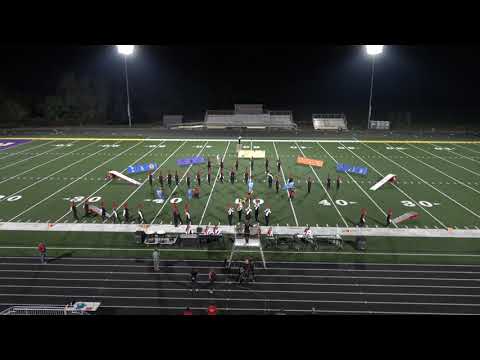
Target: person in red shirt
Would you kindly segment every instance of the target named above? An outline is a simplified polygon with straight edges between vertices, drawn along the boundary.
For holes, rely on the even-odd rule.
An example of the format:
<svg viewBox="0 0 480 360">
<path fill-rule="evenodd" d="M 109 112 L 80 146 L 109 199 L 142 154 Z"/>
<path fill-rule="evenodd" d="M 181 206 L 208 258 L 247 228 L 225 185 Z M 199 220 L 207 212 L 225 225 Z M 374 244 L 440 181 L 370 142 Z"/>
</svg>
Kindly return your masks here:
<svg viewBox="0 0 480 360">
<path fill-rule="evenodd" d="M 207 310 L 208 315 L 217 315 L 217 308 L 216 306 L 212 304 L 211 306 L 210 304 Z"/>
<path fill-rule="evenodd" d="M 41 262 L 42 264 L 46 264 L 47 263 L 46 246 L 44 242 L 40 242 L 37 248 L 40 254 Z"/>
<path fill-rule="evenodd" d="M 193 315 L 192 310 L 188 307 L 184 310 L 183 315 L 186 316 L 191 316 Z"/>
</svg>

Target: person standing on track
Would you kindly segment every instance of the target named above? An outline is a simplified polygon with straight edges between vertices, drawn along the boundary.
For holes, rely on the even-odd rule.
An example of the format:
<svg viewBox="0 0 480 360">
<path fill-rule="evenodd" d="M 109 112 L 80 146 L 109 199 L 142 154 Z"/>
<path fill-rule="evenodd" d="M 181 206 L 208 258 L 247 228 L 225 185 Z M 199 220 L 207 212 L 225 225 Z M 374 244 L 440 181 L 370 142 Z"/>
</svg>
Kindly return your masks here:
<svg viewBox="0 0 480 360">
<path fill-rule="evenodd" d="M 194 291 L 194 289 L 196 293 L 197 292 L 199 291 L 197 282 L 198 272 L 196 269 L 192 268 L 191 275 L 191 290 L 192 294 Z"/>
<path fill-rule="evenodd" d="M 41 263 L 44 264 L 48 263 L 47 262 L 47 252 L 45 243 L 43 242 L 44 241 L 40 242 L 37 248 L 40 254 Z"/>
<path fill-rule="evenodd" d="M 75 220 L 79 220 L 77 212 L 77 210 L 75 202 L 76 201 L 72 201 L 71 204 L 71 209 L 73 216 Z"/>
<path fill-rule="evenodd" d="M 214 289 L 216 278 L 216 274 L 214 270 L 212 268 L 208 274 L 209 284 L 210 290 L 209 288 L 209 293 L 212 294 L 214 293 Z"/>
<path fill-rule="evenodd" d="M 155 249 L 152 256 L 153 258 L 153 264 L 154 272 L 158 272 L 159 270 L 159 253 L 157 249 Z"/>
</svg>

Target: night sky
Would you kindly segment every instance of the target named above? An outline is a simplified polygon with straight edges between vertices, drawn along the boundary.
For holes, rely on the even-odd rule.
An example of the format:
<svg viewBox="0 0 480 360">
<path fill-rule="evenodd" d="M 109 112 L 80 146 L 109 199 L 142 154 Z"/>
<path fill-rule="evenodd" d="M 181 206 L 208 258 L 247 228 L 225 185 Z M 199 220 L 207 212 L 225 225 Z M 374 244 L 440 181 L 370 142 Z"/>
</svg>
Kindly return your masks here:
<svg viewBox="0 0 480 360">
<path fill-rule="evenodd" d="M 192 44 L 160 46 L 140 45 L 133 57 L 129 59 L 129 76 L 131 88 L 133 115 L 138 121 L 161 117 L 161 113 L 183 113 L 188 121 L 202 121 L 205 109 L 233 109 L 233 103 L 263 103 L 271 110 L 293 110 L 295 120 L 309 120 L 312 113 L 346 113 L 349 118 L 361 121 L 367 116 L 370 80 L 371 60 L 360 45 L 327 46 L 320 44 L 234 44 Z M 442 115 L 451 114 L 475 122 L 480 109 L 480 46 L 403 46 L 387 45 L 375 65 L 374 101 L 375 119 L 386 120 L 387 112 L 410 111 L 415 116 L 437 117 L 443 119 Z M 80 75 L 105 78 L 111 85 L 112 95 L 121 99 L 125 96 L 124 87 L 123 61 L 113 45 L 96 46 L 4 45 L 0 47 L 0 86 L 5 92 L 40 97 L 54 94 L 60 76 L 68 70 Z"/>
</svg>

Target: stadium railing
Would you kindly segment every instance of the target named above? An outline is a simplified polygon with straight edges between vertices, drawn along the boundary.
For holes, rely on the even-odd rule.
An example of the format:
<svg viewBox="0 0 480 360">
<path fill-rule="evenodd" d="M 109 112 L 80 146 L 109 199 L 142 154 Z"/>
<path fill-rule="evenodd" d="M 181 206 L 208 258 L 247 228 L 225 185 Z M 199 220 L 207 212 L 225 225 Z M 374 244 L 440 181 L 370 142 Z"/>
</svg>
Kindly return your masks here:
<svg viewBox="0 0 480 360">
<path fill-rule="evenodd" d="M 26 306 L 14 306 L 6 309 L 0 313 L 0 315 L 47 315 L 49 316 L 54 315 L 89 315 L 89 313 L 83 311 L 77 310 L 70 306 L 52 305 L 30 305 Z"/>
</svg>

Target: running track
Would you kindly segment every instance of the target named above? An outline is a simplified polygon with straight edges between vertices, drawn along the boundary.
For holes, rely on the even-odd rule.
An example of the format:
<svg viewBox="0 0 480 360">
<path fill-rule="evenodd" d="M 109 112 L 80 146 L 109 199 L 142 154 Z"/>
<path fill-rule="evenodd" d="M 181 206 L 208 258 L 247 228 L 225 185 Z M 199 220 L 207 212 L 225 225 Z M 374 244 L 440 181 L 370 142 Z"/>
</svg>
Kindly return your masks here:
<svg viewBox="0 0 480 360">
<path fill-rule="evenodd" d="M 72 300 L 93 301 L 103 302 L 97 314 L 179 314 L 189 305 L 196 314 L 205 314 L 208 305 L 216 303 L 220 314 L 273 314 L 281 311 L 287 314 L 411 314 L 480 314 L 480 265 L 399 265 L 377 264 L 273 262 L 267 264 L 269 268 L 265 271 L 258 262 L 256 268 L 257 282 L 240 285 L 236 284 L 232 276 L 224 273 L 221 261 L 162 261 L 159 273 L 153 272 L 151 259 L 91 258 L 68 257 L 49 258 L 49 264 L 41 265 L 38 258 L 26 257 L 0 257 L 0 310 L 18 304 L 64 304 Z M 190 287 L 190 273 L 192 266 L 199 270 L 200 292 L 192 294 Z M 214 267 L 218 274 L 215 294 L 210 295 L 207 286 L 207 272 Z"/>
</svg>

